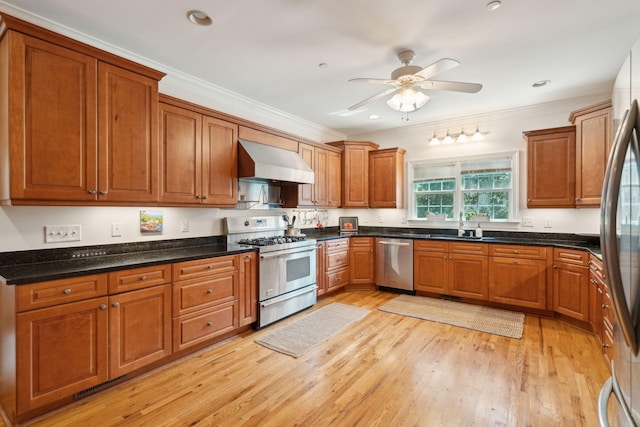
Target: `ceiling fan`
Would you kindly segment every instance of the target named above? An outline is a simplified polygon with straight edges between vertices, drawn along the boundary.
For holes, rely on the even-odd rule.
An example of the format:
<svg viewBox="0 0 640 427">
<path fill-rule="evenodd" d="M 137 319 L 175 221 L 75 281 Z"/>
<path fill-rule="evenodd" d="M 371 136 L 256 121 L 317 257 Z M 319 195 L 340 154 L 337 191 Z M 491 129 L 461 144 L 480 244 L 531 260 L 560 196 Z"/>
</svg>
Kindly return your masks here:
<svg viewBox="0 0 640 427">
<path fill-rule="evenodd" d="M 386 102 L 392 109 L 408 113 L 421 108 L 430 98 L 419 89 L 454 91 L 468 93 L 476 93 L 482 88 L 482 84 L 459 82 L 455 82 L 431 80 L 430 78 L 438 74 L 459 66 L 460 62 L 448 58 L 444 58 L 424 68 L 411 64 L 415 58 L 415 52 L 411 50 L 403 50 L 396 56 L 405 65 L 398 68 L 392 72 L 391 79 L 359 78 L 350 79 L 349 82 L 358 82 L 384 84 L 392 85 L 392 87 L 360 102 L 348 108 L 348 110 L 354 110 L 374 100 L 398 92 Z"/>
</svg>

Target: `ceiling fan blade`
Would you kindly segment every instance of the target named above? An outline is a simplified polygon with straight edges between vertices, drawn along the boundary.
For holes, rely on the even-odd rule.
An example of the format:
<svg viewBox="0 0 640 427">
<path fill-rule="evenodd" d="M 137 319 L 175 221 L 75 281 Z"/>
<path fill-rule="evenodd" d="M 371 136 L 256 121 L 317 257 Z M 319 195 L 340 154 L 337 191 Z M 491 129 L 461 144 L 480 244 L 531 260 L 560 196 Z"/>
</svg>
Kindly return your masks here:
<svg viewBox="0 0 640 427">
<path fill-rule="evenodd" d="M 367 103 L 390 94 L 400 89 L 399 87 L 393 87 L 364 100 L 348 108 L 348 110 L 354 110 L 358 108 Z"/>
<path fill-rule="evenodd" d="M 432 80 L 416 83 L 415 86 L 420 87 L 425 89 L 436 90 L 452 91 L 468 93 L 476 93 L 482 89 L 482 84 L 461 82 L 436 81 Z"/>
<path fill-rule="evenodd" d="M 394 80 L 385 79 L 367 78 L 354 78 L 347 81 L 352 82 L 372 83 L 387 84 L 393 84 L 397 82 Z"/>
<path fill-rule="evenodd" d="M 456 67 L 461 63 L 456 60 L 448 58 L 444 58 L 424 68 L 420 71 L 414 75 L 427 79 L 438 74 Z"/>
</svg>

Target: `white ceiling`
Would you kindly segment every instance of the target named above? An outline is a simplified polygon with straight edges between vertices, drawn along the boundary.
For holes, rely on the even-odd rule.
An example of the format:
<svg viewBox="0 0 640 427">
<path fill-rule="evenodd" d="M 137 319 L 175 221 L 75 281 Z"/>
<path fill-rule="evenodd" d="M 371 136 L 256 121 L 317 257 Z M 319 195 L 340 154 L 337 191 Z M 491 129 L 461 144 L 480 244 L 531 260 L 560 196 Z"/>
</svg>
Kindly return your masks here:
<svg viewBox="0 0 640 427">
<path fill-rule="evenodd" d="M 0 11 L 20 10 L 99 40 L 285 112 L 348 135 L 589 95 L 610 93 L 615 76 L 632 44 L 640 35 L 640 0 L 502 0 L 502 7 L 492 12 L 486 11 L 487 0 L 267 0 L 191 0 L 187 1 L 151 0 L 0 0 Z M 356 77 L 387 78 L 400 64 L 395 53 L 403 47 L 417 52 L 413 65 L 426 66 L 444 57 L 460 60 L 461 66 L 438 75 L 435 79 L 481 83 L 485 87 L 477 94 L 430 91 L 430 102 L 404 122 L 399 113 L 386 106 L 385 98 L 369 103 L 359 113 L 344 117 L 339 114 L 358 102 L 384 90 L 386 86 L 347 82 Z M 196 27 L 186 19 L 186 12 L 193 9 L 205 11 L 215 20 L 209 27 Z M 532 83 L 544 79 L 552 80 L 543 88 L 532 88 Z M 381 117 L 374 120 L 367 117 L 375 113 Z"/>
</svg>

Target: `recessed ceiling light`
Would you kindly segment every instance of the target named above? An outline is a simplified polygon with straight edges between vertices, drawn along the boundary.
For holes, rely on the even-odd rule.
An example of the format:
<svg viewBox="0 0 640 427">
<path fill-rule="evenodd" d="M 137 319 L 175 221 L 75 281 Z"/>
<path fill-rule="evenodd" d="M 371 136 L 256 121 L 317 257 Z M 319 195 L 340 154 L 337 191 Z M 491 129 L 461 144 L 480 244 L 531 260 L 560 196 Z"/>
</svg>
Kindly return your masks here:
<svg viewBox="0 0 640 427">
<path fill-rule="evenodd" d="M 501 2 L 496 0 L 492 1 L 490 1 L 486 6 L 487 11 L 494 11 L 500 7 L 501 6 Z"/>
<path fill-rule="evenodd" d="M 186 15 L 190 22 L 196 25 L 205 26 L 212 25 L 213 21 L 205 12 L 197 10 L 190 10 Z"/>
<path fill-rule="evenodd" d="M 545 86 L 546 85 L 550 83 L 550 80 L 539 80 L 532 84 L 532 87 L 536 88 Z"/>
<path fill-rule="evenodd" d="M 328 67 L 328 64 L 326 63 L 320 63 L 318 66 L 318 67 L 323 69 Z"/>
<path fill-rule="evenodd" d="M 375 119 L 379 118 L 379 115 L 375 114 L 372 114 L 367 117 L 370 119 Z"/>
</svg>

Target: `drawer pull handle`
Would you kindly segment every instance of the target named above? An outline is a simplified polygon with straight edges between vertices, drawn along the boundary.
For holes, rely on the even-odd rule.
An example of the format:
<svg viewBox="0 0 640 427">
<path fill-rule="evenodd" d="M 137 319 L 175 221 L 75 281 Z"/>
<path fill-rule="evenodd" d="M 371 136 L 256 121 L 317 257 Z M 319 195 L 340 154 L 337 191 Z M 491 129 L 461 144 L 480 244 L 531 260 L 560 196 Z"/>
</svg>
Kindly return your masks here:
<svg viewBox="0 0 640 427">
<path fill-rule="evenodd" d="M 209 295 L 213 294 L 213 293 L 212 289 L 209 289 L 205 292 Z"/>
<path fill-rule="evenodd" d="M 207 268 L 209 270 L 211 270 L 213 268 L 212 265 L 208 265 Z"/>
<path fill-rule="evenodd" d="M 93 195 L 97 194 L 95 193 L 97 192 L 93 189 L 89 189 L 88 192 L 88 194 Z"/>
<path fill-rule="evenodd" d="M 140 280 L 144 281 L 147 280 L 147 276 L 146 275 L 142 275 L 140 278 Z"/>
<path fill-rule="evenodd" d="M 518 261 L 514 259 L 513 262 L 514 264 L 518 264 Z"/>
<path fill-rule="evenodd" d="M 112 305 L 112 307 L 117 308 L 121 305 L 117 302 L 113 302 Z"/>
<path fill-rule="evenodd" d="M 71 289 L 67 288 L 63 290 L 64 294 L 68 295 L 71 294 Z"/>
<path fill-rule="evenodd" d="M 213 326 L 214 322 L 210 321 L 207 322 L 207 327 L 209 327 Z"/>
<path fill-rule="evenodd" d="M 106 304 L 100 304 L 99 307 L 100 310 L 106 310 L 107 306 Z"/>
<path fill-rule="evenodd" d="M 518 250 L 513 250 L 514 255 L 515 254 L 518 254 L 519 253 Z"/>
<path fill-rule="evenodd" d="M 602 304 L 602 309 L 607 309 L 610 307 L 608 305 L 604 304 Z"/>
</svg>

